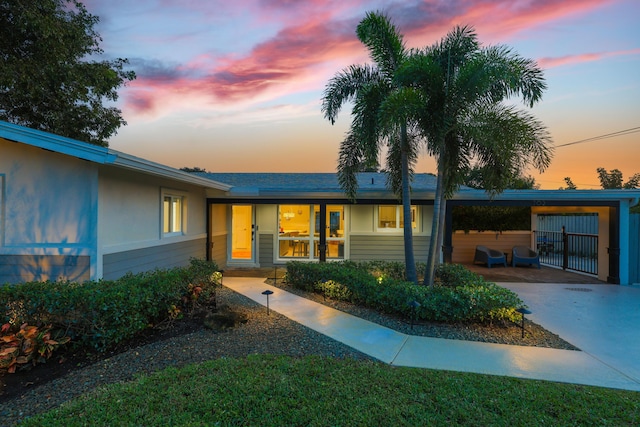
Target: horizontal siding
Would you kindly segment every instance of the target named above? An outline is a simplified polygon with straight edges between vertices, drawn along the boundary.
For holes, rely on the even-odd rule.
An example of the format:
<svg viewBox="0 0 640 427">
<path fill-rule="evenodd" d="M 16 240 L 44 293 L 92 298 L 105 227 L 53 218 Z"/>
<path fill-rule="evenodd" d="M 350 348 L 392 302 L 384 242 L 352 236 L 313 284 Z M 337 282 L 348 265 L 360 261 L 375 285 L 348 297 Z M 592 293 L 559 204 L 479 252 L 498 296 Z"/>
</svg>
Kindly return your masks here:
<svg viewBox="0 0 640 427">
<path fill-rule="evenodd" d="M 356 261 L 386 260 L 391 261 L 404 261 L 404 236 L 352 235 L 349 240 L 350 246 L 349 259 Z M 429 242 L 429 237 L 421 236 L 414 236 L 414 253 L 416 261 L 426 261 Z"/>
<path fill-rule="evenodd" d="M 464 264 L 472 263 L 475 255 L 475 247 L 479 245 L 511 254 L 513 246 L 530 246 L 531 242 L 531 233 L 527 231 L 521 232 L 505 232 L 501 233 L 491 232 L 471 232 L 469 233 L 457 232 L 453 234 L 452 239 L 453 250 L 452 257 L 452 262 Z"/>
<path fill-rule="evenodd" d="M 211 260 L 215 261 L 219 268 L 225 268 L 227 260 L 227 234 L 212 236 L 211 241 L 212 246 L 211 249 Z"/>
<path fill-rule="evenodd" d="M 75 282 L 83 282 L 90 279 L 90 256 L 39 255 L 0 255 L 0 284 L 13 284 L 34 281 L 59 280 L 57 279 L 67 280 Z"/>
<path fill-rule="evenodd" d="M 114 280 L 129 272 L 136 274 L 137 273 L 148 271 L 158 268 L 165 269 L 188 265 L 190 258 L 199 258 L 203 259 L 206 255 L 205 251 L 206 245 L 206 238 L 188 241 L 110 254 L 105 255 L 103 259 L 103 278 L 106 280 Z"/>
<path fill-rule="evenodd" d="M 260 267 L 271 267 L 274 265 L 273 258 L 273 234 L 259 234 L 259 260 Z"/>
</svg>

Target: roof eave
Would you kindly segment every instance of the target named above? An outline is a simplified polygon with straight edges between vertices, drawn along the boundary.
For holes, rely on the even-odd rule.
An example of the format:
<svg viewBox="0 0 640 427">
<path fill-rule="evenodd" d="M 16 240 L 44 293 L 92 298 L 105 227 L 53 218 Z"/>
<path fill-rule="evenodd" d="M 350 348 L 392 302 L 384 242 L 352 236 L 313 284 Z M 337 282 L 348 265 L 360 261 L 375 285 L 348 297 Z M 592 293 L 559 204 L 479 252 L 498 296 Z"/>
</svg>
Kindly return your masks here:
<svg viewBox="0 0 640 427">
<path fill-rule="evenodd" d="M 150 161 L 104 147 L 90 144 L 54 134 L 6 122 L 0 121 L 0 137 L 13 142 L 21 143 L 53 152 L 77 158 L 99 164 L 123 168 L 143 173 L 172 179 L 216 190 L 228 191 L 231 186 Z"/>
<path fill-rule="evenodd" d="M 115 166 L 132 170 L 143 173 L 172 179 L 208 188 L 224 191 L 229 191 L 231 186 L 186 172 L 177 169 L 120 152 L 113 150 L 109 150 L 116 156 L 112 164 Z"/>
</svg>

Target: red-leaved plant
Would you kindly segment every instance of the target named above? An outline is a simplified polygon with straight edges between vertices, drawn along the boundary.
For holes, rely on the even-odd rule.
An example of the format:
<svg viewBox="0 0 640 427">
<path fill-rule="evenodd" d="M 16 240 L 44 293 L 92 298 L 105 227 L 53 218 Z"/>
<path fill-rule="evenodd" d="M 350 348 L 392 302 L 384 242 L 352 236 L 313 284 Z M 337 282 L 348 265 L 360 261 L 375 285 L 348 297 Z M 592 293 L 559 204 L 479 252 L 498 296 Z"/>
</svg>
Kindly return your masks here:
<svg viewBox="0 0 640 427">
<path fill-rule="evenodd" d="M 0 376 L 6 373 L 15 373 L 18 368 L 32 364 L 43 363 L 52 356 L 53 352 L 59 347 L 69 342 L 71 337 L 65 336 L 54 340 L 51 336 L 51 326 L 42 328 L 24 323 L 17 332 L 11 324 L 7 323 L 2 326 L 0 333 Z"/>
</svg>

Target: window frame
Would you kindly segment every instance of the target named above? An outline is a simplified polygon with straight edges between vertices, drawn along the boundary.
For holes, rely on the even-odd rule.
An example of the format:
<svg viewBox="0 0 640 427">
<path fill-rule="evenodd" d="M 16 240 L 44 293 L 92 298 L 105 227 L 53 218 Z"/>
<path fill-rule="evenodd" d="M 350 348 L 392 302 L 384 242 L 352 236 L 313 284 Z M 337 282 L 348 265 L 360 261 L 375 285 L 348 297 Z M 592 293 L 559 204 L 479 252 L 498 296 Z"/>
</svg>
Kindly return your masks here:
<svg viewBox="0 0 640 427">
<path fill-rule="evenodd" d="M 186 235 L 187 221 L 187 195 L 183 192 L 172 190 L 163 190 L 161 197 L 161 218 L 160 229 L 162 238 L 171 237 Z M 176 222 L 173 214 L 173 210 L 171 207 L 177 200 L 180 206 L 179 207 L 180 216 L 179 223 L 179 229 L 175 228 Z M 168 198 L 169 200 L 169 218 L 167 218 L 167 212 L 165 203 Z M 166 232 L 165 225 L 168 220 L 169 230 Z"/>
<path fill-rule="evenodd" d="M 403 212 L 403 205 L 393 205 L 382 204 L 376 205 L 375 214 L 375 231 L 382 233 L 402 233 L 404 230 L 403 224 L 402 226 L 400 219 Z M 380 227 L 380 209 L 383 207 L 395 207 L 395 227 Z M 414 232 L 418 230 L 420 225 L 419 222 L 420 217 L 418 205 L 411 205 L 412 219 L 412 229 Z"/>
</svg>

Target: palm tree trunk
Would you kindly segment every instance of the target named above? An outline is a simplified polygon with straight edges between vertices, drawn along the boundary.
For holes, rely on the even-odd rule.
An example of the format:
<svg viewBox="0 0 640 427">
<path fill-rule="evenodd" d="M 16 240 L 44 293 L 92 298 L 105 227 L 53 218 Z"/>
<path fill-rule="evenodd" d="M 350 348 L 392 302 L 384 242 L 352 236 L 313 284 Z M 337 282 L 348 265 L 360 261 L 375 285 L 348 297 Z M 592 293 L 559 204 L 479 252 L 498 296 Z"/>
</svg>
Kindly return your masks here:
<svg viewBox="0 0 640 427">
<path fill-rule="evenodd" d="M 436 191 L 434 202 L 432 226 L 428 256 L 425 274 L 423 284 L 431 287 L 434 283 L 436 260 L 439 255 L 439 238 L 441 222 L 440 219 L 441 205 L 444 198 L 444 176 L 441 158 L 443 154 L 441 154 L 438 159 L 438 171 Z"/>
<path fill-rule="evenodd" d="M 406 280 L 417 284 L 418 283 L 413 244 L 411 205 L 411 197 L 409 181 L 408 141 L 406 123 L 401 126 L 401 157 L 402 197 L 404 224 L 403 228 L 404 232 L 404 244 L 405 262 Z"/>
<path fill-rule="evenodd" d="M 440 194 L 441 199 L 439 204 L 438 221 L 438 232 L 436 244 L 437 256 L 435 257 L 436 261 L 434 267 L 434 273 L 436 267 L 440 262 L 440 257 L 443 253 L 443 242 L 445 229 L 446 209 L 446 199 L 444 190 Z M 444 189 L 445 186 L 443 182 L 442 188 Z"/>
</svg>

